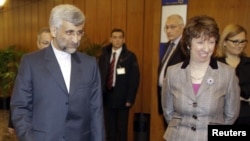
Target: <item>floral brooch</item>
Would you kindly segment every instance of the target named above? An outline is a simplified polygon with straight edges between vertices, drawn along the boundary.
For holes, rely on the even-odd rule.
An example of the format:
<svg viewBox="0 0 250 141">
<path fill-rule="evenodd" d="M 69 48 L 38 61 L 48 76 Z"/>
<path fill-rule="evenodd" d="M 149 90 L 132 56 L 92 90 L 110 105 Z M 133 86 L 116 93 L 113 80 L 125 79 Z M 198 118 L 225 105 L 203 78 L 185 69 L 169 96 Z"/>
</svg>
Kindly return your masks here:
<svg viewBox="0 0 250 141">
<path fill-rule="evenodd" d="M 210 77 L 210 78 L 207 79 L 207 83 L 210 85 L 213 85 L 214 81 L 214 79 Z"/>
</svg>

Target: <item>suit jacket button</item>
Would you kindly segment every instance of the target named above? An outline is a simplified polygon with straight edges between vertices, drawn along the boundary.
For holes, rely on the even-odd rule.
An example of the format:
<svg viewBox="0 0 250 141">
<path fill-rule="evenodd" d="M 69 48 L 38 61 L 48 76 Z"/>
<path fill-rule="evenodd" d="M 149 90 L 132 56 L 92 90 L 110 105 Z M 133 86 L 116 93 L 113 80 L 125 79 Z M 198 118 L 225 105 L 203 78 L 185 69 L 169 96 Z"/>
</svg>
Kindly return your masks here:
<svg viewBox="0 0 250 141">
<path fill-rule="evenodd" d="M 197 103 L 195 101 L 193 104 L 193 107 L 197 107 Z"/>
<path fill-rule="evenodd" d="M 191 116 L 195 119 L 197 119 L 197 116 L 195 115 Z"/>
<path fill-rule="evenodd" d="M 196 128 L 195 127 L 191 127 L 191 130 L 196 131 Z"/>
</svg>

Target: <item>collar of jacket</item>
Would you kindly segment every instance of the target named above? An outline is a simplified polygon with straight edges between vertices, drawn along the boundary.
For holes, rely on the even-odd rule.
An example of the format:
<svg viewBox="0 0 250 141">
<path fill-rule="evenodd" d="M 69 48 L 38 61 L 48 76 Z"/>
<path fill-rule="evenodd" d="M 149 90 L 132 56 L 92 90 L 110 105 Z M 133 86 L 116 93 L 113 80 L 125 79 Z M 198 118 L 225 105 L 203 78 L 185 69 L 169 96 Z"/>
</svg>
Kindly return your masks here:
<svg viewBox="0 0 250 141">
<path fill-rule="evenodd" d="M 112 44 L 109 44 L 105 47 L 103 48 L 108 52 L 112 52 Z M 123 53 L 128 51 L 126 44 L 124 43 L 122 46 L 122 50 L 121 54 L 123 54 Z"/>
</svg>

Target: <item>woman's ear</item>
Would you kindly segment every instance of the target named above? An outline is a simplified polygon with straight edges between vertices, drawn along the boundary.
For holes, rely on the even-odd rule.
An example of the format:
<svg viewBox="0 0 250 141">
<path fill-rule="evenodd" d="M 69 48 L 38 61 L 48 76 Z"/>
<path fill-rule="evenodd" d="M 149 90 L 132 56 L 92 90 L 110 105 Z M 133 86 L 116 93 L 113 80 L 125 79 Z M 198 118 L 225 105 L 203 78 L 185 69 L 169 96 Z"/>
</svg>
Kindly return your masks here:
<svg viewBox="0 0 250 141">
<path fill-rule="evenodd" d="M 223 45 L 224 49 L 226 46 L 226 42 L 224 40 Z"/>
</svg>

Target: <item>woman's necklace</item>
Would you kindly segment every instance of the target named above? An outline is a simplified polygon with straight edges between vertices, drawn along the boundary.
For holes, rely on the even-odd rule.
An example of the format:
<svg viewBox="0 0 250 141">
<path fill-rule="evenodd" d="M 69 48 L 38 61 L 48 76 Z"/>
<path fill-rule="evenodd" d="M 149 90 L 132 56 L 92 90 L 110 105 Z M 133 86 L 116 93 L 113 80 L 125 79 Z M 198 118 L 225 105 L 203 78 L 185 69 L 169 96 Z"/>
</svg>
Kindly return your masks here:
<svg viewBox="0 0 250 141">
<path fill-rule="evenodd" d="M 191 75 L 192 81 L 196 83 L 200 83 L 203 79 L 204 78 L 207 67 L 208 66 L 203 66 L 205 67 L 195 67 L 197 68 L 191 67 Z"/>
<path fill-rule="evenodd" d="M 199 77 L 195 76 L 192 76 L 191 74 L 191 78 L 195 80 L 202 80 L 204 76 L 204 75 Z"/>
</svg>

